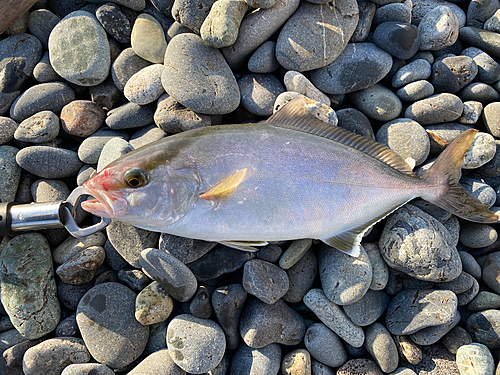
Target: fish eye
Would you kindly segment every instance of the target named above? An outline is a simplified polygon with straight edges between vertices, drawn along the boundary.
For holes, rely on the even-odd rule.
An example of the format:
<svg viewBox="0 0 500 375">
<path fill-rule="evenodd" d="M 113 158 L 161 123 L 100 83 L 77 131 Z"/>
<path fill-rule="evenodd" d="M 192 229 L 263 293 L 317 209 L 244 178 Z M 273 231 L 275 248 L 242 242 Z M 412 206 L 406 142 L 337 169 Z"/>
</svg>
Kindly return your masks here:
<svg viewBox="0 0 500 375">
<path fill-rule="evenodd" d="M 149 182 L 148 179 L 147 175 L 143 170 L 134 168 L 127 171 L 124 175 L 124 180 L 127 185 L 132 188 L 137 188 L 145 185 Z"/>
</svg>

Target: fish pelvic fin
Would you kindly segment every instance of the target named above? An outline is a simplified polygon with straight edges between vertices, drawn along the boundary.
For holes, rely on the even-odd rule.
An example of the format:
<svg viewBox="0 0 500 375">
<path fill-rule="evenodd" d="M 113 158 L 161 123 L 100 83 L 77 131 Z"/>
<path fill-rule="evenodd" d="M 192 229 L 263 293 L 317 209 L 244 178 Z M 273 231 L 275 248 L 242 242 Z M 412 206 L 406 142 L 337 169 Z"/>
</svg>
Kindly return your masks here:
<svg viewBox="0 0 500 375">
<path fill-rule="evenodd" d="M 478 130 L 474 129 L 470 129 L 465 131 L 451 143 L 444 150 L 428 171 L 423 174 L 422 178 L 435 188 L 432 193 L 423 195 L 420 197 L 452 213 L 457 216 L 470 221 L 481 223 L 494 223 L 499 221 L 500 217 L 491 211 L 488 206 L 482 203 L 476 198 L 469 194 L 459 183 L 464 155 L 469 149 Z"/>
<path fill-rule="evenodd" d="M 221 241 L 223 242 L 219 242 L 219 243 L 228 247 L 243 251 L 250 252 L 256 252 L 260 250 L 256 247 L 264 246 L 268 245 L 268 242 L 264 241 Z"/>
</svg>

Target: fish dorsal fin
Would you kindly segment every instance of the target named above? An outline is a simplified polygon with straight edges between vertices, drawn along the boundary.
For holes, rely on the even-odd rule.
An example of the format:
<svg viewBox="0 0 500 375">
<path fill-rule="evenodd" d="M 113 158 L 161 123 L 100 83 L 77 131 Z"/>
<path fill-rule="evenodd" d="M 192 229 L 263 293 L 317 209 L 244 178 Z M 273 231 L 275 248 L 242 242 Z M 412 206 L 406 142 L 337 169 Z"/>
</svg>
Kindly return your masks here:
<svg viewBox="0 0 500 375">
<path fill-rule="evenodd" d="M 374 225 L 410 201 L 411 199 L 386 211 L 372 219 L 355 227 L 329 238 L 322 238 L 321 240 L 325 243 L 351 256 L 356 257 L 360 256 L 360 243 L 365 233 Z"/>
<path fill-rule="evenodd" d="M 363 152 L 381 161 L 404 174 L 414 176 L 413 172 L 406 162 L 396 153 L 384 145 L 341 128 L 321 121 L 306 110 L 314 102 L 305 97 L 301 96 L 293 99 L 282 108 L 267 119 L 266 124 L 274 126 L 296 130 L 316 135 L 344 144 Z"/>
<path fill-rule="evenodd" d="M 207 200 L 216 201 L 220 202 L 229 199 L 240 184 L 243 180 L 247 172 L 247 168 L 245 168 L 236 172 L 213 186 L 205 192 L 200 195 L 200 198 Z"/>
</svg>

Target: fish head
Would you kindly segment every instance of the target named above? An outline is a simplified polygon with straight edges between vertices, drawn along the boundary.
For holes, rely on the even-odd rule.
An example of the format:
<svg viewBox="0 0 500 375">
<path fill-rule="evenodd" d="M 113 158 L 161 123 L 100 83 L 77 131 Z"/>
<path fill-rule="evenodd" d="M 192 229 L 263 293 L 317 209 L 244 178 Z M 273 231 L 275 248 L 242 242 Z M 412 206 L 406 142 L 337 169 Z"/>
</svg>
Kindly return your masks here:
<svg viewBox="0 0 500 375">
<path fill-rule="evenodd" d="M 181 157 L 177 157 L 173 160 L 165 160 L 165 156 L 161 152 L 139 153 L 133 152 L 125 155 L 113 162 L 83 184 L 84 190 L 95 198 L 82 202 L 82 209 L 98 216 L 130 223 L 130 224 L 154 229 L 155 225 L 160 228 L 178 221 L 189 211 L 198 196 L 201 183 L 195 166 L 191 161 Z"/>
</svg>

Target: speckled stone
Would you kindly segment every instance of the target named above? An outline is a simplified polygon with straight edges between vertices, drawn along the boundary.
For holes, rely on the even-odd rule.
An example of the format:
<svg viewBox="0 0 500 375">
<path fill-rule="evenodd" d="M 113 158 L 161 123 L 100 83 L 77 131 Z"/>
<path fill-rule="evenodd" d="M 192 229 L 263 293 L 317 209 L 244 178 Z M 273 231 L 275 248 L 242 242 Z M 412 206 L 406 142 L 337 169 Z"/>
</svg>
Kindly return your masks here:
<svg viewBox="0 0 500 375">
<path fill-rule="evenodd" d="M 118 137 L 128 141 L 129 137 L 128 134 L 122 131 L 116 131 L 105 128 L 97 131 L 89 137 L 84 140 L 80 145 L 78 149 L 78 156 L 81 161 L 88 164 L 97 164 L 100 155 L 102 150 L 107 142 L 113 138 Z"/>
<path fill-rule="evenodd" d="M 43 110 L 49 110 L 55 113 L 56 115 L 59 114 L 64 106 L 75 99 L 75 93 L 67 84 L 60 82 L 51 82 L 32 86 L 29 88 L 16 98 L 10 109 L 10 117 L 15 121 L 20 122 L 29 117 Z"/>
<path fill-rule="evenodd" d="M 389 373 L 397 369 L 399 357 L 396 346 L 390 334 L 382 324 L 378 323 L 374 323 L 365 329 L 366 337 L 364 346 L 372 356 L 380 367 L 384 373 Z"/>
<path fill-rule="evenodd" d="M 378 83 L 377 83 L 372 86 L 355 92 L 350 94 L 350 98 L 357 108 L 367 116 L 375 120 L 382 121 L 389 121 L 398 117 L 402 110 L 402 104 L 399 98 L 390 90 L 383 85 Z"/>
<path fill-rule="evenodd" d="M 19 125 L 13 120 L 8 117 L 0 117 L 0 145 L 1 145 L 8 142 L 13 139 L 16 130 Z"/>
<path fill-rule="evenodd" d="M 477 123 L 483 111 L 483 104 L 477 101 L 470 100 L 464 102 L 464 107 L 463 112 L 461 116 L 458 120 L 460 123 L 469 125 Z"/>
<path fill-rule="evenodd" d="M 455 294 L 450 291 L 436 290 L 426 290 L 406 289 L 396 295 L 389 303 L 386 314 L 386 327 L 393 335 L 408 335 L 428 327 L 440 326 L 448 323 L 454 319 L 457 306 L 457 299 Z"/>
<path fill-rule="evenodd" d="M 226 345 L 228 350 L 235 350 L 241 344 L 241 337 L 238 330 L 240 317 L 247 295 L 247 294 L 241 284 L 232 284 L 227 286 L 217 288 L 212 295 L 212 303 L 216 319 L 224 331 L 226 338 Z"/>
<path fill-rule="evenodd" d="M 0 170 L 3 177 L 0 180 L 0 202 L 13 202 L 15 199 L 21 175 L 21 168 L 16 161 L 16 158 L 19 151 L 17 148 L 3 144 L 0 148 Z"/>
<path fill-rule="evenodd" d="M 347 354 L 340 338 L 326 326 L 322 323 L 315 323 L 308 328 L 305 334 L 304 343 L 311 356 L 318 361 L 326 365 L 333 367 L 338 367 L 344 364 L 347 360 Z"/>
<path fill-rule="evenodd" d="M 418 26 L 420 42 L 420 50 L 439 50 L 452 45 L 457 41 L 459 33 L 459 20 L 453 11 L 447 5 L 439 5 L 436 7 L 429 10 L 422 19 Z"/>
<path fill-rule="evenodd" d="M 436 91 L 437 92 L 457 93 L 474 79 L 478 73 L 478 69 L 477 65 L 471 57 L 465 56 L 451 56 L 440 59 L 433 64 L 430 80 Z"/>
<path fill-rule="evenodd" d="M 476 297 L 471 301 L 467 307 L 469 311 L 480 311 L 488 309 L 500 309 L 500 295 L 486 291 L 480 291 Z"/>
<path fill-rule="evenodd" d="M 42 111 L 31 116 L 20 123 L 14 134 L 14 138 L 19 141 L 38 143 L 48 142 L 56 138 L 59 133 L 60 126 L 59 125 L 59 119 L 52 111 Z"/>
<path fill-rule="evenodd" d="M 96 17 L 108 34 L 115 38 L 119 42 L 125 44 L 130 44 L 131 24 L 125 13 L 121 11 L 119 7 L 113 4 L 108 3 L 101 6 L 95 11 Z"/>
<path fill-rule="evenodd" d="M 376 141 L 388 147 L 394 151 L 405 160 L 409 158 L 414 160 L 415 165 L 421 165 L 427 158 L 430 151 L 430 142 L 426 131 L 420 124 L 413 120 L 404 118 L 393 120 L 384 124 L 376 134 Z"/>
<path fill-rule="evenodd" d="M 239 326 L 240 334 L 246 344 L 253 348 L 261 348 L 270 344 L 275 343 L 286 345 L 295 345 L 302 341 L 305 331 L 305 324 L 303 318 L 294 310 L 281 300 L 273 304 L 267 304 L 255 298 L 247 300 L 242 313 Z"/>
<path fill-rule="evenodd" d="M 175 375 L 186 375 L 185 371 L 175 364 L 171 357 L 170 353 L 167 349 L 163 349 L 155 352 L 151 354 L 143 360 L 128 373 L 128 375 L 162 374 Z"/>
<path fill-rule="evenodd" d="M 175 21 L 179 22 L 182 25 L 199 35 L 201 26 L 209 13 L 212 6 L 215 2 L 215 0 L 198 0 L 194 2 L 183 0 L 176 0 L 173 5 L 171 14 Z"/>
<path fill-rule="evenodd" d="M 9 241 L 0 255 L 0 264 L 3 270 L 3 275 L 0 287 L 2 304 L 9 315 L 13 326 L 27 339 L 35 339 L 43 336 L 55 329 L 60 319 L 60 307 L 57 298 L 56 286 L 53 273 L 53 269 L 49 246 L 47 240 L 40 233 L 29 233 L 20 235 Z"/>
<path fill-rule="evenodd" d="M 410 118 L 416 121 L 422 125 L 454 121 L 462 115 L 463 109 L 463 102 L 456 96 L 449 93 L 441 93 L 416 102 L 410 105 L 405 112 L 404 117 Z"/>
<path fill-rule="evenodd" d="M 185 264 L 190 263 L 200 258 L 217 245 L 218 243 L 184 238 L 164 233 L 162 233 L 159 242 L 159 249 L 174 256 L 175 257 Z"/>
<path fill-rule="evenodd" d="M 105 257 L 105 253 L 103 248 L 99 246 L 91 246 L 79 252 L 74 256 L 56 269 L 56 272 L 63 282 L 76 285 L 83 284 L 91 281 L 94 277 L 98 269 L 104 261 Z"/>
<path fill-rule="evenodd" d="M 489 309 L 471 315 L 466 322 L 466 329 L 471 334 L 473 341 L 486 345 L 489 349 L 496 349 L 500 348 L 500 327 L 499 323 L 500 319 L 500 310 L 493 309 Z"/>
<path fill-rule="evenodd" d="M 193 111 L 208 114 L 225 114 L 233 111 L 239 105 L 240 95 L 237 83 L 232 72 L 219 51 L 206 45 L 200 37 L 194 34 L 180 34 L 173 38 L 168 45 L 164 63 L 165 67 L 161 79 L 164 88 L 175 100 Z"/>
<path fill-rule="evenodd" d="M 173 309 L 173 301 L 171 297 L 164 288 L 159 283 L 155 281 L 142 290 L 137 296 L 136 300 L 135 315 L 137 321 L 144 325 L 150 325 L 164 321 L 169 317 Z"/>
<path fill-rule="evenodd" d="M 108 111 L 105 122 L 108 127 L 114 130 L 118 130 L 141 127 L 152 124 L 154 121 L 155 102 L 147 105 L 140 105 L 132 102 L 128 102 L 118 107 Z"/>
<path fill-rule="evenodd" d="M 60 322 L 56 328 L 55 333 L 56 336 L 63 337 L 76 337 L 80 336 L 76 320 L 76 313 L 73 313 L 66 318 L 60 321 Z"/>
<path fill-rule="evenodd" d="M 327 4 L 313 4 L 309 2 L 303 2 L 281 30 L 276 43 L 276 57 L 280 64 L 288 70 L 307 71 L 324 67 L 331 63 L 341 54 L 355 30 L 359 19 L 359 10 L 356 2 L 349 0 L 341 0 L 333 8 Z M 307 32 L 304 32 L 304 25 L 308 25 Z"/>
<path fill-rule="evenodd" d="M 348 305 L 343 306 L 343 309 L 347 316 L 351 319 L 353 323 L 362 326 L 367 326 L 373 323 L 382 316 L 386 309 L 391 298 L 382 290 L 376 291 L 372 290 L 368 290 L 366 294 L 358 301 Z"/>
<path fill-rule="evenodd" d="M 310 354 L 307 350 L 303 349 L 296 349 L 284 355 L 282 359 L 282 363 L 281 367 L 282 371 L 282 374 L 291 375 L 305 375 L 311 373 L 311 358 Z"/>
<path fill-rule="evenodd" d="M 258 259 L 252 259 L 245 263 L 243 272 L 242 285 L 247 292 L 255 296 L 264 302 L 270 304 L 274 303 L 284 295 L 285 295 L 289 287 L 289 281 L 288 276 L 283 269 L 271 263 Z"/>
<path fill-rule="evenodd" d="M 108 75 L 111 62 L 110 57 L 110 49 L 106 33 L 95 17 L 91 13 L 83 11 L 76 11 L 69 14 L 60 21 L 54 28 L 50 34 L 49 41 L 49 54 L 52 66 L 57 73 L 62 77 L 75 84 L 82 86 L 92 86 L 101 83 Z"/>
<path fill-rule="evenodd" d="M 248 346 L 243 342 L 235 353 L 232 360 L 230 370 L 230 374 L 246 374 L 250 375 L 271 374 L 278 374 L 281 364 L 281 352 L 280 345 L 275 343 L 259 348 L 252 348 Z"/>
<path fill-rule="evenodd" d="M 168 325 L 166 339 L 169 352 L 173 361 L 181 368 L 187 372 L 198 374 L 210 371 L 216 367 L 221 361 L 225 351 L 226 346 L 226 342 L 223 330 L 213 320 L 201 319 L 189 314 L 182 314 L 174 318 Z"/>
<path fill-rule="evenodd" d="M 197 289 L 197 281 L 194 275 L 189 268 L 172 255 L 163 252 L 157 249 L 151 248 L 147 248 L 140 253 L 139 261 L 140 265 L 148 276 L 155 280 L 175 299 L 181 302 L 188 301 L 195 293 Z"/>
<path fill-rule="evenodd" d="M 474 223 L 466 223 L 461 226 L 460 238 L 460 242 L 465 246 L 472 248 L 480 248 L 488 246 L 494 243 L 498 239 L 498 234 L 496 230 L 491 226 L 486 224 Z"/>
<path fill-rule="evenodd" d="M 72 285 L 63 283 L 60 279 L 57 283 L 57 290 L 58 296 L 62 304 L 67 308 L 71 310 L 76 310 L 80 300 L 86 292 L 92 288 L 92 283 L 83 284 L 79 285 Z"/>
<path fill-rule="evenodd" d="M 133 362 L 143 351 L 146 345 L 149 334 L 149 328 L 140 324 L 134 317 L 136 294 L 124 285 L 112 282 L 97 285 L 87 292 L 78 305 L 77 314 L 77 323 L 86 346 L 94 359 L 101 363 L 113 368 L 125 366 Z"/>
<path fill-rule="evenodd" d="M 431 281 L 449 281 L 457 278 L 462 270 L 461 261 L 457 250 L 451 243 L 450 235 L 446 228 L 438 221 L 413 205 L 407 204 L 389 216 L 379 242 L 381 253 L 389 266 L 420 280 Z M 427 266 L 424 269 L 421 265 L 424 259 Z M 414 253 L 420 254 L 417 258 L 412 258 Z"/>
<path fill-rule="evenodd" d="M 355 358 L 357 359 L 352 359 L 348 361 L 342 366 L 337 370 L 337 375 L 381 375 L 383 374 L 379 367 L 378 367 L 376 363 L 371 360 L 363 358 Z"/>
<path fill-rule="evenodd" d="M 145 67 L 151 65 L 151 62 L 147 61 L 136 54 L 132 48 L 125 48 L 119 55 L 112 64 L 111 71 L 112 78 L 114 83 L 119 90 L 123 91 L 126 83 L 133 75 Z"/>
<path fill-rule="evenodd" d="M 279 64 L 275 56 L 276 42 L 272 41 L 266 41 L 259 46 L 251 56 L 248 61 L 248 70 L 254 73 L 271 73 L 278 69 Z"/>
<path fill-rule="evenodd" d="M 32 347 L 27 350 L 23 357 L 23 372 L 27 375 L 32 375 L 56 373 L 61 373 L 64 368 L 69 365 L 75 363 L 84 363 L 90 361 L 90 355 L 83 341 L 78 338 L 64 337 L 54 338 L 44 341 L 39 344 Z"/>
<path fill-rule="evenodd" d="M 87 137 L 96 132 L 102 125 L 106 116 L 105 111 L 98 105 L 92 101 L 84 100 L 75 100 L 63 107 L 61 113 L 61 127 L 66 133 L 80 137 Z"/>
<path fill-rule="evenodd" d="M 457 350 L 456 357 L 456 361 L 461 375 L 487 375 L 492 374 L 495 370 L 495 363 L 492 355 L 489 349 L 484 345 L 477 343 L 472 343 L 461 347 Z"/>
<path fill-rule="evenodd" d="M 311 81 L 318 89 L 325 93 L 332 94 L 344 94 L 349 93 L 370 87 L 379 81 L 388 74 L 392 66 L 392 56 L 372 43 L 349 43 L 340 55 L 331 63 L 324 67 L 311 72 Z"/>
<path fill-rule="evenodd" d="M 363 345 L 365 337 L 363 330 L 352 322 L 340 307 L 329 300 L 321 289 L 311 289 L 304 297 L 303 302 L 324 324 L 349 344 L 355 347 L 359 347 Z"/>
</svg>

